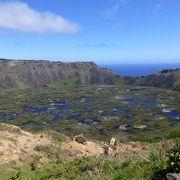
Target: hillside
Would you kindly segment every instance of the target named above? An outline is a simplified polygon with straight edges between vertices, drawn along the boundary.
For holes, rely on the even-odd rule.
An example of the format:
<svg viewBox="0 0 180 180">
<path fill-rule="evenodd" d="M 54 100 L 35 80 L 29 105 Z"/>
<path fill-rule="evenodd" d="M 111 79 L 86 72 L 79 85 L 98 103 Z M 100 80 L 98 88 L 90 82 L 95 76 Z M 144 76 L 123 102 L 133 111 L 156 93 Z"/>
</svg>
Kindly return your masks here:
<svg viewBox="0 0 180 180">
<path fill-rule="evenodd" d="M 66 137 L 60 133 L 50 132 L 41 132 L 41 134 L 32 134 L 22 130 L 16 126 L 5 124 L 0 124 L 0 141 L 1 139 L 0 148 L 0 179 L 11 179 L 15 180 L 22 179 L 22 180 L 29 179 L 75 179 L 103 179 L 107 180 L 112 179 L 162 179 L 165 175 L 179 178 L 179 174 L 166 174 L 169 172 L 179 172 L 179 169 L 175 170 L 176 166 L 178 169 L 178 162 L 174 161 L 175 167 L 172 169 L 169 165 L 170 161 L 166 161 L 167 151 L 174 149 L 174 154 L 179 150 L 179 146 L 176 146 L 173 141 L 163 141 L 162 143 L 148 144 L 144 144 L 139 142 L 119 143 L 115 146 L 109 146 L 109 152 L 106 156 L 102 147 L 103 142 L 87 140 L 85 144 L 83 144 L 76 140 Z"/>
<path fill-rule="evenodd" d="M 179 69 L 173 70 L 162 70 L 161 72 L 157 73 L 144 77 L 141 78 L 140 83 L 142 85 L 148 86 L 161 87 L 169 88 L 180 89 L 180 67 Z"/>
<path fill-rule="evenodd" d="M 41 61 L 11 60 L 6 60 L 0 59 L 0 88 L 15 88 L 32 87 L 36 87 L 48 84 L 53 83 L 59 80 L 66 79 L 75 78 L 76 81 L 73 83 L 86 84 L 113 84 L 118 77 L 115 73 L 107 69 L 102 68 L 98 67 L 95 63 L 91 62 L 75 62 L 69 63 L 59 62 Z"/>
<path fill-rule="evenodd" d="M 149 76 L 131 77 L 128 76 L 124 77 L 120 77 L 120 84 L 132 85 L 145 86 L 154 87 L 167 88 L 176 90 L 180 90 L 180 68 L 178 68 L 174 70 L 168 69 L 170 70 L 163 70 L 159 72 L 153 74 L 147 75 Z"/>
</svg>

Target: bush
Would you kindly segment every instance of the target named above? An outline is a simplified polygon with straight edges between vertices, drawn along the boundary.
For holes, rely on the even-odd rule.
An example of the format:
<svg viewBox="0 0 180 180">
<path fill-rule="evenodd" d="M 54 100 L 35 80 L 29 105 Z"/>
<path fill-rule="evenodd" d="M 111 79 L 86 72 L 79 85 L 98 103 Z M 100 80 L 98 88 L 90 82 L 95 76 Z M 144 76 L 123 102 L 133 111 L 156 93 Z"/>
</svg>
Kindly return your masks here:
<svg viewBox="0 0 180 180">
<path fill-rule="evenodd" d="M 165 152 L 162 151 L 162 150 L 151 153 L 150 158 L 154 167 L 154 178 L 157 179 L 161 179 L 166 176 L 167 173 L 180 173 L 180 144 L 178 143 L 176 143 L 173 147 Z"/>
<path fill-rule="evenodd" d="M 15 172 L 16 173 L 12 175 L 9 179 L 11 180 L 15 180 L 19 179 L 22 173 L 23 172 L 19 169 Z"/>
<path fill-rule="evenodd" d="M 178 125 L 178 128 L 173 130 L 167 135 L 167 139 L 171 139 L 180 138 L 180 128 Z"/>
<path fill-rule="evenodd" d="M 179 173 L 180 171 L 180 144 L 176 144 L 176 146 L 172 149 L 168 151 L 166 155 L 167 157 L 167 165 L 166 169 L 168 172 L 175 173 Z"/>
<path fill-rule="evenodd" d="M 180 85 L 178 85 L 173 88 L 173 89 L 177 91 L 180 91 Z"/>
<path fill-rule="evenodd" d="M 32 161 L 30 165 L 31 165 L 31 171 L 36 171 L 37 169 L 37 165 L 36 161 Z"/>
</svg>

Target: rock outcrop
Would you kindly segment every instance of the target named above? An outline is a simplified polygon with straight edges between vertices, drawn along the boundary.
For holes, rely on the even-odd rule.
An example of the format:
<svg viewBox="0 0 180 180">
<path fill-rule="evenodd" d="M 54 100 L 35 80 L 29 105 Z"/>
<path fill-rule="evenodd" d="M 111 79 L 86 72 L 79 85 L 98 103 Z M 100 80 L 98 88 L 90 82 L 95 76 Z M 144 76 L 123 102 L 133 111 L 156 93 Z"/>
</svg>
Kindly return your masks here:
<svg viewBox="0 0 180 180">
<path fill-rule="evenodd" d="M 78 135 L 74 137 L 74 141 L 78 141 L 77 142 L 85 145 L 86 143 L 87 145 L 87 138 L 86 140 L 85 136 L 81 135 Z"/>
<path fill-rule="evenodd" d="M 180 173 L 169 173 L 166 175 L 166 179 L 169 180 L 180 180 Z"/>
</svg>

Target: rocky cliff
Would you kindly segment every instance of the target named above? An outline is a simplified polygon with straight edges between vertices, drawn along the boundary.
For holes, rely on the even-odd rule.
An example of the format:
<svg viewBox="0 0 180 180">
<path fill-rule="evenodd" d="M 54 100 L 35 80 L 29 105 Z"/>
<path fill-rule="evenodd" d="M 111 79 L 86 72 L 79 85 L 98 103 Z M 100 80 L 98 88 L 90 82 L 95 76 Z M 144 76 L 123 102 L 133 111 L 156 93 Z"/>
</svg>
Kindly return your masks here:
<svg viewBox="0 0 180 180">
<path fill-rule="evenodd" d="M 117 74 L 110 70 L 98 67 L 95 63 L 91 62 L 76 62 L 68 63 L 62 62 L 42 61 L 10 60 L 0 59 L 0 88 L 11 88 L 32 87 L 36 87 L 54 82 L 61 79 L 68 79 L 72 77 L 77 77 L 79 84 L 113 84 L 117 80 L 118 76 Z"/>
</svg>

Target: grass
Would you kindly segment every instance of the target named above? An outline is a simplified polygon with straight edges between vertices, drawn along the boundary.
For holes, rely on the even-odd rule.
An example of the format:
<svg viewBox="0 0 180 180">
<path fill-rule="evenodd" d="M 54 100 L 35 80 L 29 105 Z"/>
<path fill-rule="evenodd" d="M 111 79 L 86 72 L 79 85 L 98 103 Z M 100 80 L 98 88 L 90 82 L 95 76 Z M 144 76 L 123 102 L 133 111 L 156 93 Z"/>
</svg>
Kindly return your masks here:
<svg viewBox="0 0 180 180">
<path fill-rule="evenodd" d="M 148 163 L 143 161 L 137 157 L 134 157 L 126 159 L 120 160 L 116 160 L 104 158 L 97 158 L 83 157 L 81 158 L 69 161 L 63 161 L 59 163 L 47 166 L 41 169 L 34 169 L 35 166 L 33 161 L 33 166 L 29 167 L 29 169 L 17 169 L 16 171 L 9 175 L 10 178 L 15 177 L 19 178 L 23 180 L 28 179 L 36 179 L 38 180 L 43 179 L 41 180 L 51 179 L 55 180 L 56 179 L 76 179 L 80 180 L 87 179 L 102 179 L 106 180 L 113 179 L 111 180 L 122 179 L 132 179 L 149 178 L 154 175 L 153 174 L 153 170 L 152 165 Z"/>
<path fill-rule="evenodd" d="M 78 78 L 74 76 L 75 77 L 73 77 L 66 79 L 62 79 L 55 82 L 47 85 L 47 87 L 56 88 L 60 88 L 66 86 L 74 86 L 79 84 L 79 82 Z"/>
<path fill-rule="evenodd" d="M 121 157 L 121 159 L 117 159 L 104 157 L 97 158 L 89 157 L 82 157 L 77 159 L 71 160 L 63 160 L 53 164 L 50 164 L 45 167 L 41 168 L 37 168 L 35 162 L 31 163 L 28 168 L 24 168 L 18 169 L 12 173 L 7 176 L 11 179 L 19 179 L 23 180 L 27 179 L 46 180 L 67 179 L 67 180 L 71 179 L 84 180 L 84 179 L 91 180 L 101 180 L 99 179 L 108 180 L 117 180 L 122 179 L 120 180 L 143 179 L 163 179 L 168 172 L 174 172 L 169 169 L 169 161 L 167 161 L 167 152 L 158 151 L 153 153 L 149 156 L 150 162 L 145 161 L 137 156 L 133 156 L 125 158 Z"/>
<path fill-rule="evenodd" d="M 154 143 L 163 141 L 164 140 L 179 139 L 180 137 L 180 129 L 178 125 L 177 127 L 171 128 L 173 129 L 169 131 L 171 132 L 161 133 L 160 135 L 156 135 L 149 137 L 148 136 L 144 137 L 140 137 L 135 140 L 138 140 L 142 142 Z"/>
</svg>

